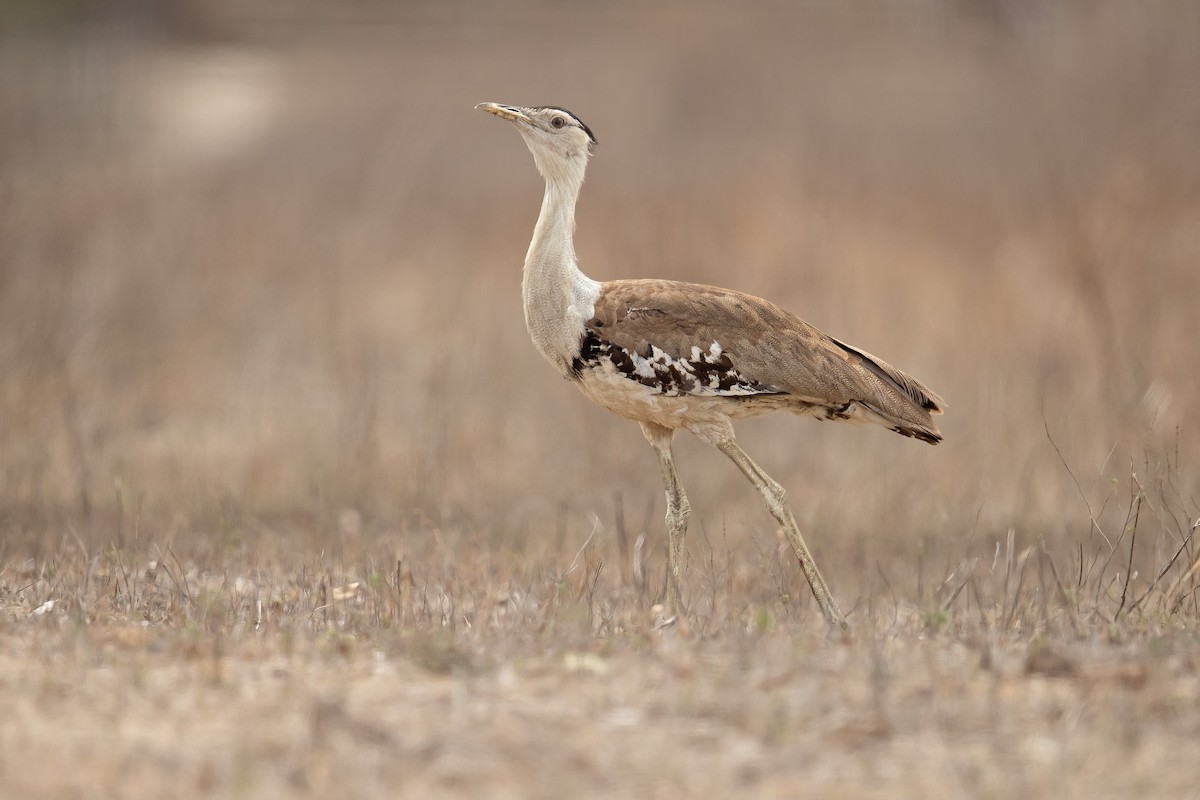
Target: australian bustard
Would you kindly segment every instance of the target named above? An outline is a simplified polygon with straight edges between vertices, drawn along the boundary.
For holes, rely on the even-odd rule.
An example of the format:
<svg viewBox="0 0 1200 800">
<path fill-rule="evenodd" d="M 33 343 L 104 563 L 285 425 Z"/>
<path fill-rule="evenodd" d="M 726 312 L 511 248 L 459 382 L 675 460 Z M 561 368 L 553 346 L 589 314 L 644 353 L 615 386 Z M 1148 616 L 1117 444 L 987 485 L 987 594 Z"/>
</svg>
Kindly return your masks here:
<svg viewBox="0 0 1200 800">
<path fill-rule="evenodd" d="M 875 423 L 935 445 L 942 438 L 930 414 L 940 414 L 945 401 L 918 381 L 868 353 L 831 338 L 795 316 L 762 299 L 731 290 L 663 280 L 593 281 L 579 270 L 574 248 L 575 207 L 595 139 L 589 128 L 571 112 L 557 107 L 522 107 L 483 102 L 477 108 L 512 122 L 524 139 L 547 186 L 524 266 L 523 297 L 527 326 L 536 348 L 589 398 L 615 413 L 638 422 L 658 457 L 666 490 L 668 539 L 668 602 L 675 615 L 683 611 L 681 585 L 684 541 L 690 508 L 671 453 L 674 432 L 682 427 L 727 455 L 763 496 L 772 515 L 782 527 L 828 624 L 845 628 L 845 619 L 813 560 L 780 487 L 736 443 L 732 420 L 778 410 L 826 419 Z"/>
</svg>

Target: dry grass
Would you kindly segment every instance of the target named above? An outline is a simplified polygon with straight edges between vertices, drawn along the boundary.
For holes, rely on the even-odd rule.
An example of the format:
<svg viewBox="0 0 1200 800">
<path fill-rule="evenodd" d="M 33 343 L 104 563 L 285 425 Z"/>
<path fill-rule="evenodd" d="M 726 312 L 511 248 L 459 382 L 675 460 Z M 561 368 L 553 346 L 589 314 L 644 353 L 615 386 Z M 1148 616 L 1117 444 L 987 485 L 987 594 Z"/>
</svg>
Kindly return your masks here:
<svg viewBox="0 0 1200 800">
<path fill-rule="evenodd" d="M 0 795 L 17 797 L 296 796 L 1196 796 L 1200 769 L 1185 747 L 1200 734 L 1200 504 L 1200 347 L 1193 299 L 1200 296 L 1199 13 L 1188 4 L 1009 7 L 988 16 L 948 6 L 915 10 L 618 8 L 409 8 L 197 2 L 72 17 L 69 5 L 28 5 L 0 39 L 0 708 Z M 772 418 L 743 425 L 744 446 L 789 489 L 801 525 L 855 630 L 852 639 L 828 640 L 799 573 L 752 491 L 720 455 L 685 440 L 679 458 L 694 508 L 687 593 L 694 614 L 680 630 L 653 630 L 665 556 L 656 464 L 635 426 L 598 412 L 537 360 L 523 329 L 516 283 L 541 188 L 518 136 L 470 108 L 480 100 L 563 103 L 582 115 L 602 141 L 580 208 L 579 254 L 595 278 L 651 275 L 716 283 L 764 295 L 919 376 L 950 401 L 937 449 L 879 431 Z"/>
</svg>

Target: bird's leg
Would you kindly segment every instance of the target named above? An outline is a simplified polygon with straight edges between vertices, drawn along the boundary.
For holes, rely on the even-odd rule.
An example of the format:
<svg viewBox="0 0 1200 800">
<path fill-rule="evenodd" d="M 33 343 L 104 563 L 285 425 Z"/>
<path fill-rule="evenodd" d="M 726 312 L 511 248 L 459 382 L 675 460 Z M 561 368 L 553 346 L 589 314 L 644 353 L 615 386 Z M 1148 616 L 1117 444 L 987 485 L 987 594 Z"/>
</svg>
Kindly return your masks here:
<svg viewBox="0 0 1200 800">
<path fill-rule="evenodd" d="M 674 430 L 654 423 L 642 422 L 641 426 L 643 433 L 658 455 L 666 496 L 667 507 L 666 520 L 668 531 L 668 604 L 671 616 L 683 614 L 681 585 L 683 562 L 683 548 L 690 512 L 690 505 L 678 476 L 672 452 L 672 442 Z"/>
<path fill-rule="evenodd" d="M 803 538 L 786 499 L 784 489 L 760 468 L 733 439 L 730 438 L 715 445 L 732 460 L 763 496 L 771 513 L 782 527 L 814 595 L 828 624 L 845 630 L 848 626 L 845 619 L 823 579 Z"/>
</svg>

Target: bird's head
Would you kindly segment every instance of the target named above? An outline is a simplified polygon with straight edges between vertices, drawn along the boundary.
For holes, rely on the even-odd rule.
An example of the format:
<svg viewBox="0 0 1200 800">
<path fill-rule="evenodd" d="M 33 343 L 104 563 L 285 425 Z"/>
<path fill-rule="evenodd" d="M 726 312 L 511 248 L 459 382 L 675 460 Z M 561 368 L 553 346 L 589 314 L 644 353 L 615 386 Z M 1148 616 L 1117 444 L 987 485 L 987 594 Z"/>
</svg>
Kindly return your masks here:
<svg viewBox="0 0 1200 800">
<path fill-rule="evenodd" d="M 534 158 L 536 166 L 543 177 L 549 181 L 582 182 L 588 158 L 597 142 L 590 129 L 574 113 L 558 107 L 521 107 L 488 102 L 479 104 L 477 108 L 512 122 L 524 139 Z"/>
</svg>

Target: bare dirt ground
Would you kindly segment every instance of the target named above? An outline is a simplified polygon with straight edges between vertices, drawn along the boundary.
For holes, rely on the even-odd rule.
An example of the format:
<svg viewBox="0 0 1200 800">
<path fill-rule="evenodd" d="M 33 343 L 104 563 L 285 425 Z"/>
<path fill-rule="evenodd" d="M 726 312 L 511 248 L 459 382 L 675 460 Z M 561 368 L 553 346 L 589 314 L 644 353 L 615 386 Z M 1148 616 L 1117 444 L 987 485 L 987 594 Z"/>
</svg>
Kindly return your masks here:
<svg viewBox="0 0 1200 800">
<path fill-rule="evenodd" d="M 17 4 L 0 12 L 0 745 L 0 797 L 1200 797 L 1200 464 L 1197 299 L 1200 295 L 1199 11 L 1190 3 L 899 7 L 624 5 L 291 4 L 199 0 L 145 5 Z M 762 295 L 921 378 L 950 402 L 938 448 L 874 430 L 773 417 L 741 426 L 742 445 L 782 483 L 853 632 L 830 637 L 791 556 L 753 491 L 720 455 L 685 439 L 677 454 L 693 506 L 684 622 L 656 628 L 664 568 L 663 500 L 655 460 L 633 424 L 604 415 L 541 364 L 522 327 L 518 275 L 542 188 L 517 134 L 472 108 L 482 100 L 571 107 L 601 140 L 579 208 L 578 254 L 594 278 L 653 276 L 719 284 Z"/>
</svg>

